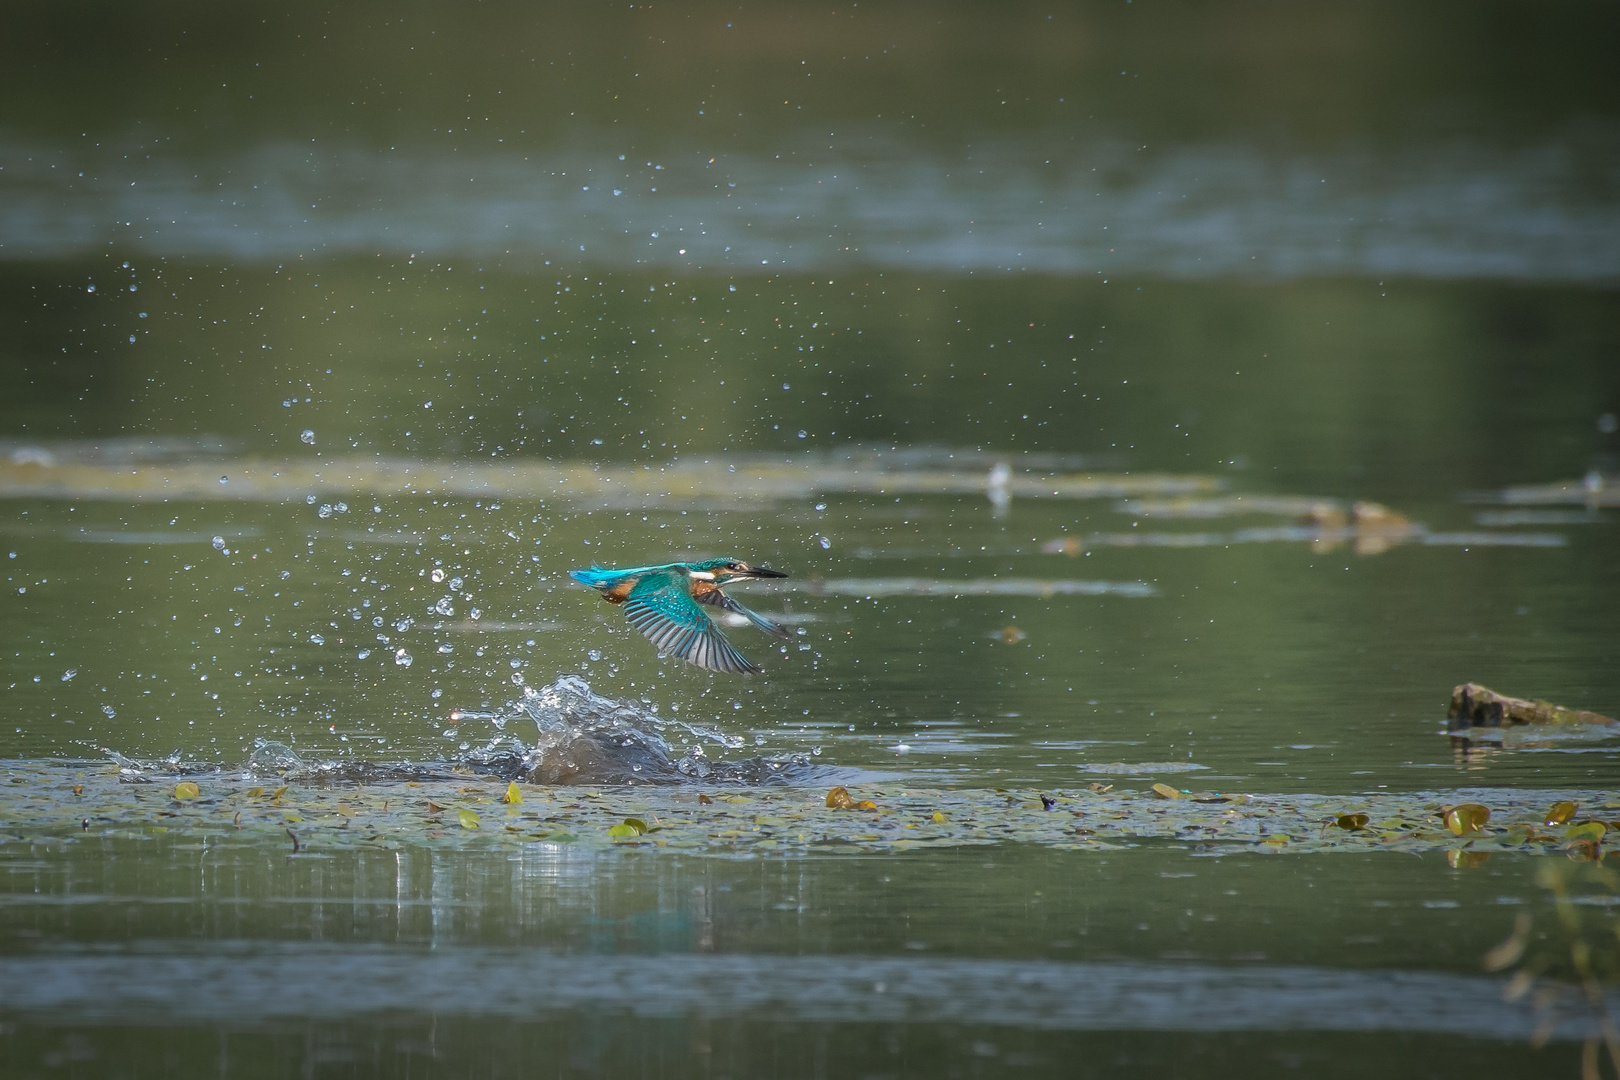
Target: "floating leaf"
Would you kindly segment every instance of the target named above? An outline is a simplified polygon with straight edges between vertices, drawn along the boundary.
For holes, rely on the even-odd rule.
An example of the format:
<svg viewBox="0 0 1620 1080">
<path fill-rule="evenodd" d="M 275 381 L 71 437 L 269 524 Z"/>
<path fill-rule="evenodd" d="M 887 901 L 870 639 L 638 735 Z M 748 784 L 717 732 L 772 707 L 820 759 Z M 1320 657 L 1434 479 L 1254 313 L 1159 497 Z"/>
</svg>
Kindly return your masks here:
<svg viewBox="0 0 1620 1080">
<path fill-rule="evenodd" d="M 1568 845 L 1566 851 L 1568 858 L 1575 861 L 1597 861 L 1601 859 L 1603 854 L 1601 844 L 1598 840 L 1587 838 L 1582 838 Z"/>
<path fill-rule="evenodd" d="M 457 819 L 462 828 L 472 830 L 477 830 L 480 826 L 480 819 L 477 813 L 469 809 L 464 808 L 457 811 Z"/>
<path fill-rule="evenodd" d="M 515 805 L 519 805 L 523 803 L 523 797 L 520 789 L 516 781 L 511 781 L 501 801 L 506 804 Z"/>
<path fill-rule="evenodd" d="M 932 820 L 933 822 L 942 824 L 946 822 L 946 816 L 941 812 L 935 812 L 932 816 Z"/>
<path fill-rule="evenodd" d="M 705 794 L 700 793 L 697 798 L 700 805 L 712 805 L 714 802 L 713 798 Z"/>
<path fill-rule="evenodd" d="M 831 789 L 826 796 L 826 807 L 833 809 L 853 809 L 855 801 L 845 787 L 839 786 Z"/>
<path fill-rule="evenodd" d="M 77 796 L 82 795 L 83 789 L 82 783 L 74 786 L 72 790 L 74 795 Z"/>
<path fill-rule="evenodd" d="M 1606 825 L 1600 821 L 1587 821 L 1573 826 L 1566 830 L 1564 837 L 1565 841 L 1576 840 L 1590 840 L 1597 841 L 1603 838 L 1607 830 Z"/>
<path fill-rule="evenodd" d="M 639 834 L 646 834 L 651 830 L 642 819 L 631 817 L 624 818 L 623 824 L 632 828 Z"/>
<path fill-rule="evenodd" d="M 1514 928 L 1509 937 L 1488 951 L 1482 961 L 1484 969 L 1489 972 L 1496 972 L 1504 970 L 1514 965 L 1522 958 L 1528 943 L 1532 922 L 1528 913 L 1520 912 L 1516 915 Z"/>
<path fill-rule="evenodd" d="M 1546 814 L 1544 823 L 1549 826 L 1554 826 L 1566 824 L 1572 819 L 1578 808 L 1576 803 L 1569 801 L 1562 801 L 1553 805 Z"/>
<path fill-rule="evenodd" d="M 275 790 L 271 797 L 272 801 L 279 802 L 289 789 L 288 785 L 283 785 Z"/>
<path fill-rule="evenodd" d="M 878 808 L 876 803 L 871 800 L 860 800 L 853 805 L 852 809 L 863 811 L 874 811 Z"/>
<path fill-rule="evenodd" d="M 261 796 L 263 793 L 263 788 L 258 786 L 246 790 L 245 796 L 251 798 Z"/>
<path fill-rule="evenodd" d="M 183 799 L 194 799 L 200 796 L 200 789 L 196 783 L 189 781 L 182 781 L 176 785 L 173 791 L 173 797 L 178 800 Z"/>
<path fill-rule="evenodd" d="M 1339 814 L 1334 820 L 1335 826 L 1348 831 L 1357 831 L 1365 828 L 1370 820 L 1366 813 Z"/>
<path fill-rule="evenodd" d="M 1182 793 L 1176 789 L 1164 783 L 1156 783 L 1152 785 L 1152 790 L 1162 798 L 1171 799 L 1178 799 L 1182 797 Z"/>
<path fill-rule="evenodd" d="M 1477 851 L 1458 849 L 1450 849 L 1446 854 L 1448 864 L 1454 868 L 1463 869 L 1472 869 L 1484 864 L 1489 858 L 1489 853 Z"/>
<path fill-rule="evenodd" d="M 1465 803 L 1450 808 L 1445 811 L 1443 819 L 1447 829 L 1457 836 L 1477 831 L 1489 820 L 1490 812 L 1488 808 L 1476 803 Z"/>
<path fill-rule="evenodd" d="M 446 808 L 430 800 L 427 802 L 428 810 L 432 813 L 439 813 L 446 809 Z"/>
<path fill-rule="evenodd" d="M 641 835 L 641 832 L 631 825 L 622 823 L 611 827 L 607 831 L 607 835 L 612 838 L 616 838 L 635 837 Z"/>
</svg>

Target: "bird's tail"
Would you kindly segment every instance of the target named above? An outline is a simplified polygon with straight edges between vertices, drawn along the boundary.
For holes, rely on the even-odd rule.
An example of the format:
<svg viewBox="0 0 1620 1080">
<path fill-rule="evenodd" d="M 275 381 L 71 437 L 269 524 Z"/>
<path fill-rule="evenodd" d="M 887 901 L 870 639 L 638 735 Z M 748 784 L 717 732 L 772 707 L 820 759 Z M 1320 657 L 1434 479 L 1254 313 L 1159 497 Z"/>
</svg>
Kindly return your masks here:
<svg viewBox="0 0 1620 1080">
<path fill-rule="evenodd" d="M 785 639 L 793 637 L 792 631 L 770 620 L 728 597 L 730 601 L 728 609 L 745 617 L 756 628 L 772 636 Z"/>
</svg>

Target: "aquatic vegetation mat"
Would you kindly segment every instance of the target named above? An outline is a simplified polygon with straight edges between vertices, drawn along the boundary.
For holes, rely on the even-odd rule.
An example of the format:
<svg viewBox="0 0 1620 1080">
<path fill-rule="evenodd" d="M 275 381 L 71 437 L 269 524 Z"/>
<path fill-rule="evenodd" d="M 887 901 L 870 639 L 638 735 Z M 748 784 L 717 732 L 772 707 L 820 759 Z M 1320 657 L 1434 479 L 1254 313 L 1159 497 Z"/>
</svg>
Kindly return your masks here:
<svg viewBox="0 0 1620 1080">
<path fill-rule="evenodd" d="M 1108 785 L 1048 790 L 950 789 L 875 783 L 812 789 L 795 786 L 543 786 L 479 774 L 367 784 L 279 782 L 237 772 L 162 778 L 98 764 L 19 762 L 0 769 L 0 841 L 71 841 L 88 835 L 133 838 L 170 834 L 285 845 L 295 853 L 334 848 L 424 846 L 452 848 L 541 842 L 599 847 L 621 846 L 740 856 L 872 853 L 1017 842 L 1059 849 L 1104 850 L 1163 840 L 1191 845 L 1195 853 L 1444 851 L 1455 866 L 1477 865 L 1499 851 L 1601 859 L 1608 831 L 1620 829 L 1620 797 L 1612 792 L 1483 791 L 1438 794 L 1266 795 L 1184 791 L 1161 781 L 1144 790 L 1115 790 Z"/>
</svg>

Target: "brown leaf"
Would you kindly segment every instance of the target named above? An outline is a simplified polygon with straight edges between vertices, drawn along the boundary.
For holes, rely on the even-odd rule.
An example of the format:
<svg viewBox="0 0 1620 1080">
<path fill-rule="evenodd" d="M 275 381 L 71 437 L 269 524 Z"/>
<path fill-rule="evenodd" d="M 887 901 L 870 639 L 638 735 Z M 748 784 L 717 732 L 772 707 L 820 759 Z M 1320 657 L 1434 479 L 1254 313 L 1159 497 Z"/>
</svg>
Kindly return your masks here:
<svg viewBox="0 0 1620 1080">
<path fill-rule="evenodd" d="M 700 793 L 697 798 L 699 803 L 702 805 L 712 805 L 714 801 L 710 796 Z"/>
</svg>

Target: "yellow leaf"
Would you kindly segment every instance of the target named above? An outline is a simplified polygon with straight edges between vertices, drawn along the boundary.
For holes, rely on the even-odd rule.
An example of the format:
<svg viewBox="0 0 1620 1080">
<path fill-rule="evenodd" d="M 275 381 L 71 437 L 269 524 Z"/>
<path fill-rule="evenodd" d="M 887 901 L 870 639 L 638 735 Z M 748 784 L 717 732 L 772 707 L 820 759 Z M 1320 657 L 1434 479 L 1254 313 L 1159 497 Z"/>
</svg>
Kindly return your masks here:
<svg viewBox="0 0 1620 1080">
<path fill-rule="evenodd" d="M 196 782 L 184 781 L 177 784 L 173 790 L 173 798 L 178 799 L 193 799 L 199 797 L 200 790 Z"/>
<path fill-rule="evenodd" d="M 1549 826 L 1564 825 L 1572 819 L 1578 808 L 1576 803 L 1569 801 L 1562 801 L 1553 805 L 1549 810 L 1545 818 L 1545 824 Z"/>
<path fill-rule="evenodd" d="M 826 807 L 834 809 L 849 809 L 854 807 L 855 801 L 845 787 L 839 786 L 830 790 L 826 797 Z"/>
<path fill-rule="evenodd" d="M 1338 815 L 1335 819 L 1335 826 L 1348 831 L 1355 831 L 1365 828 L 1369 820 L 1369 816 L 1364 813 Z"/>
<path fill-rule="evenodd" d="M 1477 831 L 1487 822 L 1490 816 L 1489 809 L 1477 803 L 1466 803 L 1449 808 L 1445 813 L 1443 819 L 1446 828 L 1454 834 L 1459 835 Z"/>
<path fill-rule="evenodd" d="M 1566 830 L 1564 837 L 1565 841 L 1582 839 L 1601 840 L 1607 831 L 1606 825 L 1600 821 L 1588 821 L 1572 826 Z"/>
<path fill-rule="evenodd" d="M 273 801 L 279 801 L 289 789 L 288 785 L 283 785 L 275 790 L 271 797 Z"/>
<path fill-rule="evenodd" d="M 516 782 L 510 782 L 501 802 L 512 805 L 520 805 L 523 801 L 523 797 L 520 789 Z"/>
<path fill-rule="evenodd" d="M 945 823 L 946 819 L 945 815 L 941 812 L 935 812 L 932 816 L 932 820 L 936 823 Z"/>
<path fill-rule="evenodd" d="M 863 811 L 874 811 L 878 808 L 876 803 L 871 800 L 860 800 L 853 805 L 852 809 Z"/>
<path fill-rule="evenodd" d="M 464 829 L 475 830 L 480 827 L 480 817 L 472 810 L 463 808 L 457 811 L 458 822 Z"/>
<path fill-rule="evenodd" d="M 261 796 L 263 793 L 263 788 L 257 786 L 247 790 L 244 796 L 251 798 Z"/>
<path fill-rule="evenodd" d="M 1178 799 L 1182 797 L 1181 792 L 1174 788 L 1164 783 L 1156 783 L 1152 785 L 1152 790 L 1158 795 L 1163 798 L 1170 799 Z"/>
</svg>

